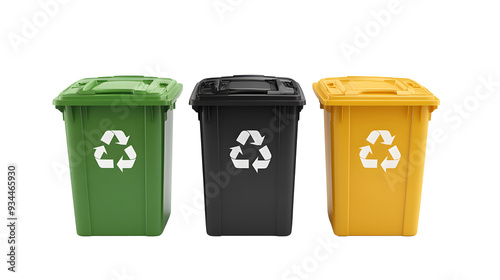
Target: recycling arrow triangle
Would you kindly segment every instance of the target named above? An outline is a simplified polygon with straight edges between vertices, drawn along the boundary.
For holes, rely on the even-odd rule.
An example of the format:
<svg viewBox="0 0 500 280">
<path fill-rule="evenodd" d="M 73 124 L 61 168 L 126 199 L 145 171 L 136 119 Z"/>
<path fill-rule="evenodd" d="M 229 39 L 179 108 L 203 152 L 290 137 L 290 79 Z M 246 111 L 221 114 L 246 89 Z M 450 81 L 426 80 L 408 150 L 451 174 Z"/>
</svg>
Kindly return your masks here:
<svg viewBox="0 0 500 280">
<path fill-rule="evenodd" d="M 101 138 L 101 141 L 105 144 L 94 148 L 94 156 L 99 167 L 105 169 L 112 169 L 116 166 L 113 159 L 102 159 L 103 155 L 107 153 L 105 145 L 110 145 L 115 136 L 117 140 L 116 144 L 122 146 L 127 146 L 130 136 L 126 136 L 124 132 L 120 130 L 109 130 L 105 132 Z M 137 155 L 132 145 L 128 145 L 124 150 L 125 153 L 129 159 L 124 159 L 123 155 L 118 161 L 116 165 L 122 173 L 125 169 L 129 169 L 134 166 Z"/>
</svg>

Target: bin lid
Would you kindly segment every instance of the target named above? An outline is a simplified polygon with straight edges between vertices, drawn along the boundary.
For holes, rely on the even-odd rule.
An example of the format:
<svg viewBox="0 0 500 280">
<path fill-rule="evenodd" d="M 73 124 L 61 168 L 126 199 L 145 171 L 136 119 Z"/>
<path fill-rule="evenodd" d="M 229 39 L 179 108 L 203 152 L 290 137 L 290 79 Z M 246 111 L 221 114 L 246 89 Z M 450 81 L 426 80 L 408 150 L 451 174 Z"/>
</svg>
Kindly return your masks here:
<svg viewBox="0 0 500 280">
<path fill-rule="evenodd" d="M 420 105 L 435 106 L 439 105 L 439 99 L 436 97 L 424 87 L 412 80 L 404 78 L 374 77 L 348 76 L 350 77 L 332 78 L 325 78 L 313 84 L 313 89 L 320 102 L 324 106 L 395 106 L 400 105 L 405 106 Z"/>
<path fill-rule="evenodd" d="M 56 107 L 65 106 L 134 106 L 138 105 L 149 106 L 174 106 L 175 102 L 182 90 L 182 84 L 178 83 L 174 79 L 138 76 L 114 76 L 110 77 L 87 78 L 75 82 L 56 97 L 53 102 Z"/>
<path fill-rule="evenodd" d="M 259 75 L 236 75 L 232 76 L 213 78 L 208 78 L 201 81 L 195 86 L 189 103 L 196 111 L 199 106 L 297 106 L 301 106 L 305 105 L 305 98 L 300 86 L 297 82 L 289 78 L 276 77 Z"/>
</svg>

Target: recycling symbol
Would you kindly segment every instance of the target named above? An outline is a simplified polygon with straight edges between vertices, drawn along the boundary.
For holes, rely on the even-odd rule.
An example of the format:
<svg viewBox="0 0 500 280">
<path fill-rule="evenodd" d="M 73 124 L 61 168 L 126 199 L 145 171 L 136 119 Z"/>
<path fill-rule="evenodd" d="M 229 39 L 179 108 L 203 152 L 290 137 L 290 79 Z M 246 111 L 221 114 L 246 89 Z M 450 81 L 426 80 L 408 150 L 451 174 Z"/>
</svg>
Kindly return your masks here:
<svg viewBox="0 0 500 280">
<path fill-rule="evenodd" d="M 122 146 L 127 146 L 128 141 L 131 136 L 126 136 L 124 132 L 120 130 L 108 130 L 102 135 L 101 141 L 109 146 L 114 137 L 119 141 L 115 143 Z M 135 151 L 132 145 L 130 145 L 123 150 L 129 159 L 126 159 L 122 156 L 116 165 L 122 173 L 124 169 L 129 169 L 133 167 L 137 156 Z M 114 168 L 115 164 L 113 159 L 102 159 L 102 155 L 107 154 L 107 152 L 104 145 L 93 148 L 95 149 L 94 154 L 96 161 L 100 168 L 106 169 L 110 169 Z"/>
<path fill-rule="evenodd" d="M 385 172 L 387 172 L 387 169 L 393 169 L 397 167 L 400 160 L 401 156 L 400 152 L 396 145 L 395 145 L 387 149 L 393 159 L 385 158 L 380 165 Z M 373 130 L 369 135 L 366 140 L 371 144 L 375 144 L 380 135 L 383 141 L 381 144 L 391 146 L 393 141 L 396 136 L 391 136 L 390 132 L 386 130 Z M 371 145 L 366 146 L 360 147 L 361 150 L 359 154 L 361 162 L 364 168 L 378 168 L 378 159 L 367 159 L 369 154 L 373 154 L 371 149 Z"/>
<path fill-rule="evenodd" d="M 248 139 L 251 137 L 253 141 L 249 144 L 256 146 L 262 146 L 265 136 L 262 136 L 259 131 L 255 130 L 243 130 L 239 135 L 236 140 L 242 145 L 246 144 Z M 272 157 L 271 153 L 267 145 L 265 145 L 258 150 L 263 159 L 256 158 L 252 165 L 257 173 L 262 169 L 266 169 L 269 165 Z M 240 145 L 230 148 L 230 156 L 235 168 L 240 169 L 249 169 L 250 163 L 250 159 L 238 159 L 239 154 L 243 155 L 242 149 Z"/>
</svg>

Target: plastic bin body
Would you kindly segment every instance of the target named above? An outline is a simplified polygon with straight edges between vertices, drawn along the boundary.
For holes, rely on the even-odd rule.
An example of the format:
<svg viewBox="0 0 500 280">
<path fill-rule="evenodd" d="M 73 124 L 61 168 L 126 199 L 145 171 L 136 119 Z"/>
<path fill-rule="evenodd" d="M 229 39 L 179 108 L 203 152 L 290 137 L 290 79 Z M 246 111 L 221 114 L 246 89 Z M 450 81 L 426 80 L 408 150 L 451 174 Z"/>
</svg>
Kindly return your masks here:
<svg viewBox="0 0 500 280">
<path fill-rule="evenodd" d="M 170 79 L 164 79 L 126 76 L 128 77 L 108 77 L 85 79 L 79 81 L 68 88 L 54 100 L 54 104 L 63 114 L 65 121 L 73 198 L 77 233 L 82 236 L 103 235 L 139 235 L 156 236 L 162 233 L 170 214 L 171 171 L 172 165 L 172 120 L 175 101 L 182 89 L 182 85 Z"/>
<path fill-rule="evenodd" d="M 202 80 L 196 87 L 190 102 L 199 115 L 201 129 L 206 221 L 207 233 L 212 236 L 229 235 L 272 235 L 285 236 L 291 234 L 298 119 L 300 111 L 305 103 L 304 97 L 299 85 L 291 79 L 259 76 L 235 76 Z"/>
<path fill-rule="evenodd" d="M 398 235 L 411 236 L 417 233 L 428 126 L 432 111 L 437 108 L 439 100 L 423 87 L 412 80 L 378 77 L 348 77 L 324 79 L 312 85 L 324 111 L 326 154 L 328 208 L 329 217 L 335 234 L 340 236 L 357 235 Z"/>
</svg>

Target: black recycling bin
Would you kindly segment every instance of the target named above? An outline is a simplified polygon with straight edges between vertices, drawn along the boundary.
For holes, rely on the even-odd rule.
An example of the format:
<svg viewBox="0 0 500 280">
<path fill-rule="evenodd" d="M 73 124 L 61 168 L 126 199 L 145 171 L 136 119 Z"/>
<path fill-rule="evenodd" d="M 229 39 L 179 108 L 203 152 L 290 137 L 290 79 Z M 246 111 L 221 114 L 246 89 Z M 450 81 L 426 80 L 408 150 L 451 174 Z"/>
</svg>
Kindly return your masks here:
<svg viewBox="0 0 500 280">
<path fill-rule="evenodd" d="M 299 84 L 292 79 L 265 76 L 246 75 L 205 79 L 197 84 L 190 99 L 190 103 L 199 116 L 201 131 L 206 221 L 207 233 L 212 236 L 229 235 L 272 235 L 285 236 L 291 234 L 298 122 L 299 114 L 305 103 L 305 98 Z"/>
</svg>

